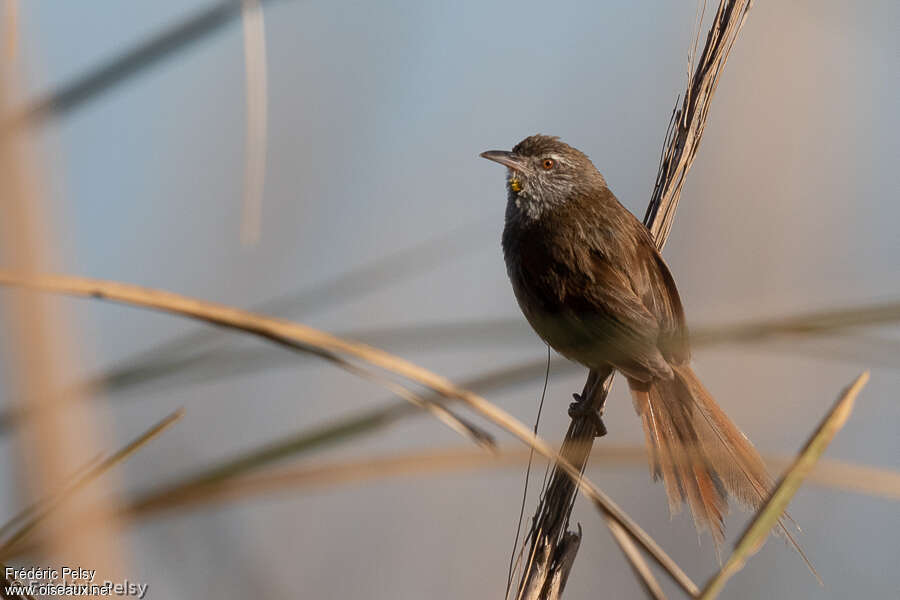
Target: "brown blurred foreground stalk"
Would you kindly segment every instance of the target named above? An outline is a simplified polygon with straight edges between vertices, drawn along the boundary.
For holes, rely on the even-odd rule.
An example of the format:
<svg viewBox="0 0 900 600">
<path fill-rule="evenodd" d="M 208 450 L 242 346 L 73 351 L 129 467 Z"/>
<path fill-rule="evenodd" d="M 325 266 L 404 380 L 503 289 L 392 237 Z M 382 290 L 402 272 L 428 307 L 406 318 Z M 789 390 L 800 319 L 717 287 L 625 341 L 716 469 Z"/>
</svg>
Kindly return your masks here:
<svg viewBox="0 0 900 600">
<path fill-rule="evenodd" d="M 24 492 L 36 499 L 51 497 L 72 472 L 91 459 L 101 430 L 91 409 L 83 400 L 82 390 L 66 390 L 66 384 L 75 370 L 75 351 L 80 345 L 58 305 L 53 299 L 22 291 L 13 291 L 5 297 L 2 315 L 7 372 L 5 378 L 15 399 L 34 417 L 18 433 L 20 479 Z M 0 137 L 0 253 L 4 265 L 26 275 L 46 269 L 53 255 L 52 238 L 45 230 L 46 220 L 35 167 L 29 159 L 29 143 L 22 132 L 1 132 Z M 49 535 L 44 556 L 54 564 L 74 564 L 96 570 L 101 580 L 118 580 L 123 573 L 123 551 L 117 539 L 118 526 L 117 513 L 111 502 L 112 494 L 102 486 L 90 489 L 89 502 L 106 515 L 92 536 Z M 8 116 L 17 89 L 16 74 L 3 68 L 0 72 L 0 122 Z"/>
<path fill-rule="evenodd" d="M 469 446 L 340 461 L 332 461 L 239 474 L 214 481 L 199 481 L 169 486 L 143 494 L 128 505 L 128 517 L 151 517 L 165 511 L 187 508 L 198 508 L 217 503 L 243 501 L 275 493 L 305 491 L 344 485 L 355 485 L 392 478 L 403 478 L 439 476 L 450 472 L 517 467 L 523 466 L 529 459 L 529 450 L 517 447 L 506 447 L 493 454 Z M 816 464 L 807 477 L 808 482 L 819 486 L 900 501 L 900 472 L 833 460 L 822 460 Z M 630 466 L 643 468 L 648 460 L 644 446 L 614 446 L 604 445 L 602 449 L 591 452 L 589 468 Z M 766 456 L 766 462 L 775 471 L 782 471 L 794 462 L 794 457 Z"/>
</svg>

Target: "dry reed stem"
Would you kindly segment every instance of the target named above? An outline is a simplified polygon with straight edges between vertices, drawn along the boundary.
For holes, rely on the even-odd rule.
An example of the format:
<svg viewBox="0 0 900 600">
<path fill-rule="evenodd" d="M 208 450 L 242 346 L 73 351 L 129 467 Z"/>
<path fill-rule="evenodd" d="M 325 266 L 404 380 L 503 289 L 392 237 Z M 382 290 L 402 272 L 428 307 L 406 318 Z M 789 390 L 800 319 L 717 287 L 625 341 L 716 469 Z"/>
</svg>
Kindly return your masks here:
<svg viewBox="0 0 900 600">
<path fill-rule="evenodd" d="M 900 355 L 898 344 L 891 340 L 857 335 L 847 330 L 879 324 L 900 322 L 900 302 L 886 303 L 815 311 L 787 316 L 692 328 L 692 348 L 729 343 L 759 343 L 776 338 L 801 340 L 832 334 L 839 334 L 842 340 L 857 343 L 858 349 L 840 352 L 821 345 L 811 348 L 786 348 L 792 352 L 801 351 L 834 360 L 850 360 L 894 368 L 900 365 L 889 358 Z M 182 372 L 189 372 L 188 378 L 175 379 L 171 385 L 202 382 L 256 372 L 261 369 L 296 364 L 295 360 L 282 359 L 280 354 L 270 354 L 269 349 L 228 349 L 211 347 L 224 334 L 218 331 L 200 330 L 163 343 L 84 383 L 87 388 L 101 382 L 106 390 L 118 391 L 165 377 L 172 379 Z M 284 312 L 299 305 L 308 309 L 328 300 L 338 301 L 370 291 L 383 273 L 396 269 L 408 275 L 418 272 L 425 265 L 433 265 L 431 260 L 411 262 L 413 256 L 445 256 L 453 251 L 442 237 L 406 250 L 391 257 L 368 264 L 312 290 L 268 302 L 252 312 Z M 520 320 L 484 320 L 478 321 L 432 324 L 343 332 L 339 336 L 397 349 L 409 344 L 419 349 L 425 341 L 438 342 L 445 348 L 448 343 L 508 340 L 515 340 L 519 334 L 533 335 Z M 544 375 L 544 360 L 522 362 L 475 377 L 459 386 L 473 391 L 488 389 L 496 390 L 530 381 Z M 0 435 L 7 433 L 14 422 L 25 417 L 24 413 L 9 410 L 0 412 Z M 564 359 L 556 358 L 551 361 L 552 372 L 559 374 L 575 372 L 583 367 Z M 361 277 L 366 283 L 352 283 Z"/>
<path fill-rule="evenodd" d="M 896 354 L 897 346 L 892 340 L 858 336 L 848 331 L 868 326 L 900 322 L 900 302 L 893 302 L 805 312 L 782 317 L 772 317 L 709 325 L 691 326 L 691 347 L 697 349 L 713 345 L 762 343 L 777 338 L 791 339 L 838 335 L 881 352 L 887 357 Z M 269 349 L 228 349 L 211 347 L 225 335 L 219 331 L 206 329 L 193 332 L 162 343 L 93 378 L 92 381 L 103 382 L 107 390 L 119 390 L 160 377 L 173 376 L 185 370 L 213 369 L 215 378 L 230 374 L 242 374 L 281 363 L 270 357 Z M 409 277 L 435 265 L 435 260 L 411 261 L 424 255 L 445 258 L 456 250 L 446 244 L 449 240 L 441 238 L 418 245 L 386 259 L 365 265 L 315 289 L 266 302 L 249 309 L 253 312 L 283 314 L 299 307 L 305 308 L 304 314 L 326 303 L 346 302 L 378 288 L 377 283 L 389 270 Z M 480 320 L 395 326 L 387 328 L 362 329 L 339 332 L 340 337 L 359 340 L 376 346 L 398 348 L 410 346 L 420 348 L 429 342 L 445 347 L 453 343 L 511 343 L 533 338 L 533 334 L 519 318 Z M 527 361 L 510 368 L 510 380 L 528 375 L 532 371 L 543 373 L 544 361 Z M 582 367 L 567 360 L 554 358 L 551 365 L 554 372 L 574 372 Z M 0 435 L 6 427 L 10 415 L 1 415 Z M 859 358 L 871 362 L 874 356 L 865 355 Z M 897 367 L 900 363 L 885 362 L 886 366 Z M 529 371 L 524 365 L 538 365 Z M 353 283 L 357 279 L 363 279 L 364 283 Z M 292 360 L 283 364 L 297 364 Z"/>
<path fill-rule="evenodd" d="M 747 0 L 721 0 L 707 37 L 701 57 L 689 79 L 681 108 L 674 112 L 666 138 L 655 185 L 644 221 L 656 241 L 658 248 L 662 249 L 670 231 L 684 181 L 698 150 L 712 98 L 726 60 L 747 15 L 751 2 Z M 534 593 L 524 596 L 524 600 L 542 600 L 548 598 L 547 582 L 553 581 L 559 565 L 557 547 L 566 530 L 576 494 L 575 487 L 562 470 L 555 468 L 548 488 L 535 512 L 532 531 L 542 531 L 541 535 L 532 538 L 532 555 L 549 559 L 538 560 L 524 573 L 518 590 L 529 589 Z M 584 416 L 572 419 L 561 453 L 571 463 L 583 470 L 593 442 L 595 427 L 590 417 Z M 603 372 L 591 370 L 582 393 L 592 400 L 592 408 L 601 413 L 613 379 L 613 371 Z M 601 393 L 594 393 L 594 381 L 602 381 Z M 633 569 L 641 569 L 640 565 L 632 564 Z M 691 49 L 692 60 L 696 51 Z"/>
<path fill-rule="evenodd" d="M 723 68 L 751 7 L 752 0 L 721 0 L 709 31 L 700 61 L 689 79 L 682 105 L 674 114 L 673 123 L 666 141 L 657 178 L 644 221 L 657 241 L 658 248 L 662 249 L 670 232 L 686 176 L 697 154 L 711 104 L 711 100 L 719 82 Z"/>
<path fill-rule="evenodd" d="M 63 480 L 96 453 L 93 449 L 100 429 L 78 390 L 66 390 L 65 383 L 76 370 L 76 349 L 79 345 L 63 313 L 52 299 L 17 291 L 6 296 L 3 313 L 4 331 L 3 342 L 7 344 L 7 379 L 12 397 L 32 415 L 28 426 L 19 430 L 21 471 L 28 484 L 23 486 L 34 498 L 50 497 Z M 29 155 L 29 141 L 18 132 L 0 131 L 0 228 L 0 254 L 3 264 L 24 274 L 35 273 L 47 268 L 53 254 L 52 238 L 45 230 L 46 219 L 35 166 Z M 89 502 L 107 515 L 89 538 L 59 534 L 48 536 L 47 558 L 95 569 L 102 580 L 118 580 L 123 572 L 123 552 L 116 537 L 119 526 L 109 490 L 95 488 Z M 15 73 L 4 73 L 0 85 L 0 122 L 10 113 L 11 100 L 19 87 Z M 112 488 L 107 481 L 99 487 Z"/>
<path fill-rule="evenodd" d="M 358 459 L 318 462 L 298 467 L 266 468 L 263 461 L 251 465 L 254 472 L 242 468 L 218 469 L 183 483 L 174 484 L 144 493 L 123 507 L 123 517 L 129 521 L 156 517 L 166 512 L 207 508 L 212 504 L 247 501 L 277 493 L 295 493 L 342 485 L 357 485 L 389 478 L 406 478 L 472 470 L 520 467 L 528 461 L 530 452 L 526 449 L 506 447 L 491 455 L 469 447 L 454 447 L 445 449 L 424 451 Z M 806 476 L 805 482 L 829 488 L 865 494 L 892 500 L 900 500 L 900 473 L 886 469 L 881 469 L 821 458 Z M 591 468 L 602 466 L 646 466 L 646 450 L 644 446 L 604 446 L 602 450 L 595 449 L 591 455 Z M 796 461 L 796 457 L 765 456 L 766 463 L 775 471 L 786 469 Z M 87 529 L 96 515 L 82 514 L 75 520 Z M 14 550 L 18 553 L 26 551 L 29 546 L 21 546 Z"/>
<path fill-rule="evenodd" d="M 725 344 L 756 344 L 779 339 L 800 339 L 836 335 L 883 354 L 885 366 L 900 367 L 900 362 L 886 360 L 897 354 L 898 345 L 892 340 L 854 336 L 848 330 L 875 325 L 900 322 L 900 301 L 803 313 L 784 317 L 773 317 L 691 327 L 691 348 L 696 349 Z M 479 343 L 516 343 L 533 338 L 533 334 L 520 319 L 492 319 L 348 330 L 337 333 L 341 337 L 359 340 L 379 347 L 403 348 L 408 347 L 421 348 L 430 344 L 444 348 L 451 344 L 473 345 Z M 186 342 L 172 346 L 172 352 L 179 352 L 178 356 L 166 358 L 153 351 L 153 356 L 147 355 L 97 377 L 113 389 L 120 389 L 134 383 L 143 383 L 155 377 L 173 376 L 184 370 L 208 368 L 217 369 L 215 376 L 235 371 L 242 363 L 246 367 L 237 372 L 244 373 L 279 362 L 275 359 L 263 360 L 272 356 L 270 349 L 251 350 L 222 348 L 206 352 L 186 354 L 191 345 Z M 583 367 L 561 358 L 552 360 L 552 371 L 576 371 Z M 870 362 L 875 356 L 843 354 L 836 357 L 843 360 L 854 358 Z M 201 337 L 195 336 L 199 346 Z M 219 369 L 223 361 L 227 367 Z"/>
<path fill-rule="evenodd" d="M 301 324 L 262 316 L 231 307 L 205 302 L 168 292 L 114 282 L 64 276 L 40 275 L 30 276 L 0 270 L 0 283 L 48 292 L 105 299 L 191 317 L 213 324 L 249 333 L 290 348 L 308 352 L 344 367 L 346 363 L 339 355 L 346 355 L 423 385 L 447 399 L 458 400 L 556 463 L 557 467 L 577 482 L 578 488 L 590 498 L 604 517 L 621 525 L 687 593 L 694 595 L 699 589 L 676 563 L 625 513 L 602 491 L 581 475 L 580 471 L 526 426 L 508 413 L 472 392 L 456 387 L 448 380 L 408 361 L 366 345 L 350 342 Z"/>
<path fill-rule="evenodd" d="M 485 222 L 480 221 L 456 228 L 447 233 L 364 263 L 314 287 L 274 298 L 251 307 L 249 311 L 285 317 L 299 314 L 307 316 L 323 308 L 334 308 L 391 285 L 431 271 L 448 260 L 482 248 L 478 241 L 485 238 L 473 235 L 482 229 Z M 204 361 L 217 362 L 220 357 L 213 346 L 224 337 L 223 332 L 206 328 L 191 332 L 158 344 L 100 375 L 97 379 L 115 388 L 118 382 L 146 378 L 148 370 L 152 374 L 178 370 L 180 365 L 189 365 Z"/>
<path fill-rule="evenodd" d="M 748 558 L 759 550 L 785 510 L 791 499 L 821 456 L 837 432 L 842 428 L 852 411 L 855 399 L 868 380 L 869 374 L 867 370 L 861 374 L 846 388 L 829 413 L 823 420 L 797 457 L 790 469 L 785 473 L 765 504 L 756 514 L 737 543 L 734 551 L 715 576 L 708 581 L 700 597 L 701 600 L 712 600 L 718 596 L 728 579 L 742 569 Z"/>
<path fill-rule="evenodd" d="M 240 14 L 242 0 L 223 0 L 150 37 L 46 95 L 31 102 L 26 106 L 5 115 L 0 115 L 0 133 L 25 126 L 37 125 L 52 117 L 65 114 L 80 107 L 134 76 L 141 73 L 217 31 Z M 265 4 L 273 0 L 259 0 Z"/>
<path fill-rule="evenodd" d="M 475 449 L 461 447 L 358 459 L 319 462 L 296 467 L 267 468 L 261 463 L 253 465 L 254 472 L 236 469 L 226 476 L 204 476 L 145 493 L 128 505 L 129 516 L 151 516 L 163 511 L 203 506 L 211 503 L 241 501 L 279 492 L 293 493 L 341 485 L 357 485 L 389 478 L 406 478 L 472 470 L 520 467 L 528 462 L 529 450 L 504 448 L 491 455 Z M 817 462 L 805 481 L 826 488 L 847 491 L 896 501 L 900 499 L 900 472 L 832 460 L 824 459 Z M 592 452 L 590 468 L 632 466 L 646 466 L 646 449 L 642 446 L 605 446 Z M 781 471 L 793 464 L 795 457 L 765 456 L 766 463 L 775 471 Z"/>
<path fill-rule="evenodd" d="M 88 466 L 85 473 L 77 478 L 58 492 L 47 498 L 45 502 L 38 504 L 35 508 L 24 515 L 28 520 L 22 525 L 0 545 L 0 557 L 8 557 L 14 550 L 16 546 L 50 515 L 82 488 L 95 480 L 107 471 L 126 459 L 182 417 L 184 413 L 183 409 L 179 409 L 152 426 L 145 432 L 121 449 L 99 463 Z M 4 530 L 8 529 L 12 520 L 3 526 Z"/>
<path fill-rule="evenodd" d="M 559 545 L 559 556 L 557 560 L 558 567 L 554 573 L 553 579 L 549 582 L 548 591 L 548 600 L 559 600 L 563 593 L 572 567 L 579 549 L 582 536 L 582 529 L 578 524 L 578 532 L 569 532 L 564 535 Z M 611 522 L 610 529 L 613 530 L 622 531 L 617 524 Z"/>
<path fill-rule="evenodd" d="M 261 227 L 263 195 L 265 185 L 267 134 L 267 75 L 266 42 L 263 9 L 260 0 L 241 0 L 246 80 L 246 104 L 247 116 L 246 123 L 245 162 L 241 230 L 241 242 L 246 245 L 253 245 L 259 241 Z"/>
<path fill-rule="evenodd" d="M 92 458 L 89 462 L 77 469 L 60 487 L 62 491 L 49 497 L 39 499 L 21 510 L 8 519 L 0 528 L 0 539 L 7 537 L 10 531 L 21 522 L 42 510 L 52 502 L 66 490 L 71 489 L 75 482 L 83 477 L 87 472 L 98 464 L 103 458 L 103 454 L 98 454 Z"/>
<path fill-rule="evenodd" d="M 853 329 L 900 322 L 900 300 L 878 303 L 811 311 L 776 317 L 768 317 L 713 324 L 689 325 L 691 349 L 723 344 L 757 343 L 775 338 L 812 337 L 842 333 Z M 525 322 L 518 318 L 504 318 L 428 323 L 350 330 L 340 333 L 344 337 L 365 340 L 380 346 L 403 346 L 408 344 L 420 348 L 429 341 L 444 348 L 448 343 L 519 343 L 527 339 L 533 339 L 533 334 Z"/>
<path fill-rule="evenodd" d="M 858 351 L 830 352 L 824 347 L 789 349 L 837 360 L 850 360 L 881 364 L 888 367 L 900 367 L 900 363 L 888 359 L 900 354 L 898 344 L 890 340 L 852 335 L 848 329 L 900 321 L 900 302 L 803 313 L 791 316 L 692 328 L 692 348 L 729 343 L 760 343 L 774 338 L 801 339 L 836 334 L 849 342 L 857 342 Z M 253 349 L 207 348 L 208 344 L 220 339 L 222 332 L 204 330 L 191 333 L 155 347 L 92 379 L 103 382 L 106 390 L 117 391 L 163 378 L 173 379 L 172 385 L 201 382 L 257 372 L 262 369 L 296 365 L 296 361 L 269 348 Z M 419 348 L 430 342 L 445 348 L 451 343 L 504 343 L 533 338 L 533 334 L 521 320 L 504 319 L 428 324 L 339 332 L 339 336 L 397 350 L 409 346 Z M 493 390 L 543 375 L 545 364 L 540 361 L 525 361 L 493 373 L 491 386 Z M 555 374 L 575 372 L 583 367 L 564 359 L 555 358 L 550 365 Z M 0 435 L 4 434 L 15 415 L 0 412 Z M 465 384 L 460 387 L 475 388 L 480 384 Z M 251 309 L 255 312 L 282 312 L 277 310 L 271 311 Z M 506 371 L 506 381 L 500 374 Z"/>
<path fill-rule="evenodd" d="M 610 524 L 609 528 L 615 540 L 624 554 L 636 577 L 641 584 L 648 596 L 655 600 L 667 600 L 660 585 L 653 574 L 649 566 L 638 549 L 624 531 L 616 524 Z"/>
<path fill-rule="evenodd" d="M 242 475 L 271 463 L 291 457 L 296 457 L 303 453 L 365 433 L 371 433 L 404 417 L 419 413 L 419 405 L 407 402 L 388 402 L 379 407 L 356 412 L 326 424 L 315 426 L 242 453 L 237 457 L 207 468 L 187 478 L 181 485 L 189 485 L 200 482 L 204 483 Z M 471 391 L 491 389 L 511 375 L 510 369 L 498 369 L 466 380 L 457 386 Z M 425 400 L 436 401 L 441 399 L 435 395 Z M 479 451 L 478 456 L 485 456 Z"/>
<path fill-rule="evenodd" d="M 785 317 L 760 319 L 744 322 L 714 326 L 699 327 L 691 333 L 691 347 L 708 346 L 723 343 L 748 343 L 774 337 L 798 336 L 802 337 L 822 335 L 865 326 L 894 323 L 900 320 L 900 302 L 886 302 L 877 304 L 845 308 L 813 311 Z"/>
<path fill-rule="evenodd" d="M 2 27 L 4 44 L 2 60 L 6 63 L 11 63 L 16 59 L 18 52 L 19 38 L 18 34 L 19 20 L 19 0 L 5 0 L 3 4 L 3 12 L 0 16 L 3 21 Z M 6 70 L 0 67 L 0 72 Z"/>
</svg>

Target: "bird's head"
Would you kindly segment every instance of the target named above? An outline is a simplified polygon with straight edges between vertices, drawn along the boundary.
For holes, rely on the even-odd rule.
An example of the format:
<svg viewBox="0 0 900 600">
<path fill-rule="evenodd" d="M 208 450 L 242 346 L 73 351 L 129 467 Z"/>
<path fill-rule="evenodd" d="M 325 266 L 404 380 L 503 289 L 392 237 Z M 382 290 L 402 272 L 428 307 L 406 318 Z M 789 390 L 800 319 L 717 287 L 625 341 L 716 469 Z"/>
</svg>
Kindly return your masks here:
<svg viewBox="0 0 900 600">
<path fill-rule="evenodd" d="M 510 151 L 493 150 L 480 153 L 481 157 L 497 162 L 507 167 L 507 185 L 510 201 L 531 218 L 539 218 L 546 210 L 563 204 L 576 193 L 590 193 L 593 189 L 606 186 L 606 182 L 585 154 L 554 137 L 542 135 L 533 135 L 522 140 Z"/>
</svg>

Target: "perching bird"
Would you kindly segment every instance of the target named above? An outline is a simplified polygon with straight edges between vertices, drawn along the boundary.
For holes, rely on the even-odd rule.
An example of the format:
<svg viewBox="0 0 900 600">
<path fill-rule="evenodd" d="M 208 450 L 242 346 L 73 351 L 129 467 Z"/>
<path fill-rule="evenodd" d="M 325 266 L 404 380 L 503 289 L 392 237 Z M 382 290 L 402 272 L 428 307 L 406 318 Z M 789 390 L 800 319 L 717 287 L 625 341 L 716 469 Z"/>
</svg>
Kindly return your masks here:
<svg viewBox="0 0 900 600">
<path fill-rule="evenodd" d="M 678 512 L 685 501 L 690 507 L 699 533 L 708 527 L 718 549 L 723 541 L 729 494 L 750 509 L 760 508 L 774 485 L 757 450 L 710 396 L 689 365 L 690 351 L 683 309 L 674 280 L 646 228 L 619 203 L 587 155 L 553 137 L 534 135 L 518 143 L 511 151 L 486 151 L 481 156 L 506 166 L 508 198 L 502 244 L 508 274 L 520 308 L 537 334 L 561 355 L 595 370 L 615 368 L 627 378 L 635 408 L 642 421 L 654 479 L 663 478 L 671 512 Z M 782 522 L 780 528 L 799 552 L 800 549 Z"/>
</svg>

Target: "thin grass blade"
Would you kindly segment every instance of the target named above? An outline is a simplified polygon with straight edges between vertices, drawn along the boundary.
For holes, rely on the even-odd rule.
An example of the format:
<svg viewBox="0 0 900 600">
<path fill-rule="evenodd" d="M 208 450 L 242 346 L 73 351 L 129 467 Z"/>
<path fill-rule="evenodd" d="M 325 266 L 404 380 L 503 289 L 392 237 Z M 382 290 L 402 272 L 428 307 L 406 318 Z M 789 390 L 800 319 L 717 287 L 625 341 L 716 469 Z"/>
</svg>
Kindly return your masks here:
<svg viewBox="0 0 900 600">
<path fill-rule="evenodd" d="M 15 545 L 21 541 L 54 511 L 79 490 L 116 465 L 123 461 L 182 417 L 184 413 L 183 409 L 179 409 L 163 419 L 131 442 L 115 453 L 101 462 L 71 484 L 67 489 L 45 504 L 0 546 L 0 554 L 6 556 Z"/>
<path fill-rule="evenodd" d="M 650 598 L 657 600 L 667 600 L 659 583 L 656 579 L 641 553 L 627 534 L 618 524 L 610 523 L 609 529 L 631 567 L 636 577 Z"/>
<path fill-rule="evenodd" d="M 790 468 L 784 475 L 767 502 L 757 513 L 738 542 L 734 551 L 716 575 L 708 582 L 700 596 L 701 600 L 712 600 L 718 596 L 728 579 L 742 569 L 748 558 L 757 552 L 785 510 L 791 499 L 823 453 L 835 435 L 843 426 L 851 413 L 856 397 L 868 380 L 870 374 L 866 371 L 844 390 L 841 396 L 813 434 Z"/>
<path fill-rule="evenodd" d="M 447 399 L 459 401 L 552 461 L 571 478 L 581 492 L 588 496 L 607 520 L 616 522 L 626 530 L 645 551 L 689 594 L 695 595 L 698 587 L 663 549 L 598 487 L 582 475 L 580 470 L 524 424 L 502 409 L 470 391 L 455 386 L 449 380 L 406 360 L 370 346 L 349 341 L 298 323 L 266 317 L 228 306 L 206 302 L 173 293 L 115 282 L 64 276 L 27 276 L 0 270 L 0 283 L 48 292 L 110 300 L 190 317 L 256 336 L 286 347 L 306 352 L 341 365 L 344 360 L 338 355 L 344 355 L 364 362 L 424 386 Z"/>
</svg>

